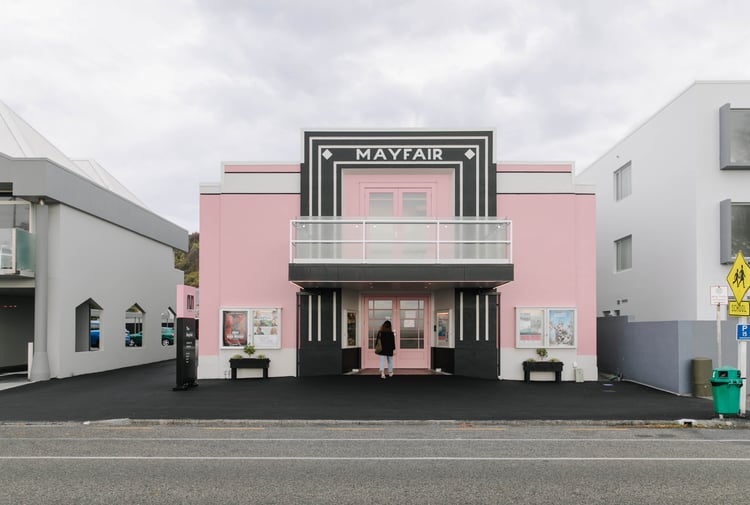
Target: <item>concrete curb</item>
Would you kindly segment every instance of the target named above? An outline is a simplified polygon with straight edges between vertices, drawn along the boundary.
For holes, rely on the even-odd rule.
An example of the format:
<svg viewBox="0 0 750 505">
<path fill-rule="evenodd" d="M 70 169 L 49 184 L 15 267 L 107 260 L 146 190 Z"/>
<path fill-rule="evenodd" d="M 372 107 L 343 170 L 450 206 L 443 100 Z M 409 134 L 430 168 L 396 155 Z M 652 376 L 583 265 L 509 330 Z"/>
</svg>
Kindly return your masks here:
<svg viewBox="0 0 750 505">
<path fill-rule="evenodd" d="M 30 422 L 16 421 L 0 422 L 0 426 L 53 426 L 88 425 L 101 427 L 106 426 L 182 426 L 211 427 L 215 426 L 230 427 L 261 427 L 356 426 L 423 425 L 441 425 L 467 429 L 487 427 L 516 426 L 591 426 L 633 428 L 666 428 L 743 429 L 750 429 L 750 420 L 743 418 L 699 420 L 688 419 L 670 420 L 501 420 L 489 421 L 459 420 L 330 420 L 322 419 L 310 420 L 298 419 L 280 420 L 272 419 L 264 420 L 248 419 L 244 420 L 232 419 L 133 419 L 123 418 L 85 421 L 43 422 Z"/>
</svg>

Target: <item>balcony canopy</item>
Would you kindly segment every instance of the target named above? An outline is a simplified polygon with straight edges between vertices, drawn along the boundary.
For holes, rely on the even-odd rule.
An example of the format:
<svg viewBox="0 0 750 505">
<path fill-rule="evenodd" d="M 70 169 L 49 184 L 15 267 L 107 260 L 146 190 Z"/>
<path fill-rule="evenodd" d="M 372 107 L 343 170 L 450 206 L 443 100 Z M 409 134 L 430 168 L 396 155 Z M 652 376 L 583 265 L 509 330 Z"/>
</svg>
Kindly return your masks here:
<svg viewBox="0 0 750 505">
<path fill-rule="evenodd" d="M 341 287 L 349 287 L 363 290 L 390 289 L 435 289 L 453 287 L 491 289 L 513 280 L 511 222 L 503 219 L 482 217 L 433 219 L 310 217 L 292 220 L 290 228 L 290 250 L 289 281 L 305 289 Z"/>
</svg>

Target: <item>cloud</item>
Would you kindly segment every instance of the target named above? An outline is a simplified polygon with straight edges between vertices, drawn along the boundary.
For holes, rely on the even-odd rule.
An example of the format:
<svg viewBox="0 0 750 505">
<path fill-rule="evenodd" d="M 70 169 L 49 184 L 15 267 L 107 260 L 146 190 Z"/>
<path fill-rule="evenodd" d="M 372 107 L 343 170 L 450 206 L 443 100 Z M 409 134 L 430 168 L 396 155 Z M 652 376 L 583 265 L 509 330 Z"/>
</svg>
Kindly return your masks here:
<svg viewBox="0 0 750 505">
<path fill-rule="evenodd" d="M 192 231 L 198 228 L 198 190 L 200 182 L 219 181 L 221 161 L 299 161 L 303 128 L 493 128 L 497 131 L 496 160 L 568 160 L 584 167 L 696 79 L 747 79 L 749 4 L 728 0 L 635 0 L 627 2 L 531 0 L 523 2 L 505 0 L 295 1 L 264 2 L 64 0 L 0 1 L 0 49 L 1 66 L 0 98 L 71 158 L 93 157 L 158 213 Z"/>
</svg>

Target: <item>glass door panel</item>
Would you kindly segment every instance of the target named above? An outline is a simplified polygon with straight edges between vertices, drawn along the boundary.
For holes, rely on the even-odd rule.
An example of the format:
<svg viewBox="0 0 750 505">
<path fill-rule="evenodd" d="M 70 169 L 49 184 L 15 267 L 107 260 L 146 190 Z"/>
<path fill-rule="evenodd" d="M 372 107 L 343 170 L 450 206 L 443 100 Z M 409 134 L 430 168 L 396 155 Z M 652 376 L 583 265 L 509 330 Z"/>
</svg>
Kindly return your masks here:
<svg viewBox="0 0 750 505">
<path fill-rule="evenodd" d="M 403 191 L 401 197 L 401 215 L 404 217 L 428 217 L 428 202 L 427 193 L 423 191 L 421 192 L 409 192 Z"/>
<path fill-rule="evenodd" d="M 374 352 L 376 335 L 385 320 L 393 321 L 393 300 L 386 299 L 384 300 L 368 300 L 368 319 L 367 324 L 368 346 L 368 350 Z"/>
<path fill-rule="evenodd" d="M 403 260 L 423 260 L 435 257 L 434 244 L 436 230 L 428 224 L 422 223 L 373 223 L 368 226 L 367 235 L 369 241 L 375 241 L 375 243 L 369 243 L 367 249 L 367 257 L 371 259 Z M 431 196 L 429 191 L 415 189 L 409 190 L 393 188 L 366 191 L 368 218 L 424 218 L 429 217 L 429 210 L 431 203 Z M 395 244 L 400 240 L 410 240 L 405 244 Z"/>
<path fill-rule="evenodd" d="M 399 344 L 400 349 L 424 349 L 424 300 L 400 300 L 399 304 L 400 316 L 400 321 Z"/>
<path fill-rule="evenodd" d="M 425 319 L 426 309 L 426 298 L 403 298 L 398 301 L 399 312 L 398 330 L 398 366 L 402 368 L 417 369 L 425 369 L 430 367 L 430 347 L 429 342 L 424 342 L 428 323 Z"/>
<path fill-rule="evenodd" d="M 368 194 L 368 217 L 393 217 L 395 213 L 394 204 L 394 193 L 391 191 L 384 192 L 376 191 L 370 191 Z"/>
<path fill-rule="evenodd" d="M 367 234 L 366 232 L 368 243 L 366 253 L 368 259 L 390 259 L 393 255 L 393 248 L 392 243 L 387 242 L 393 240 L 394 235 L 393 224 L 387 223 L 376 223 L 368 225 Z M 394 191 L 370 191 L 368 194 L 368 217 L 375 218 L 391 218 L 395 216 L 394 195 Z"/>
<path fill-rule="evenodd" d="M 367 314 L 366 324 L 367 344 L 363 347 L 362 360 L 362 368 L 379 368 L 379 357 L 374 354 L 375 339 L 380 326 L 387 320 L 391 321 L 396 337 L 396 353 L 394 357 L 394 368 L 426 369 L 430 367 L 430 344 L 426 337 L 429 323 L 425 315 L 429 314 L 428 297 L 389 297 L 366 298 L 364 302 Z"/>
<path fill-rule="evenodd" d="M 434 239 L 434 227 L 424 223 L 404 223 L 399 225 L 398 236 L 405 240 L 414 241 L 403 245 L 400 249 L 400 257 L 406 260 L 425 260 L 434 257 L 434 245 L 426 242 Z M 429 202 L 428 193 L 424 191 L 401 191 L 399 196 L 400 210 L 400 216 L 404 218 L 428 218 L 428 208 Z"/>
</svg>

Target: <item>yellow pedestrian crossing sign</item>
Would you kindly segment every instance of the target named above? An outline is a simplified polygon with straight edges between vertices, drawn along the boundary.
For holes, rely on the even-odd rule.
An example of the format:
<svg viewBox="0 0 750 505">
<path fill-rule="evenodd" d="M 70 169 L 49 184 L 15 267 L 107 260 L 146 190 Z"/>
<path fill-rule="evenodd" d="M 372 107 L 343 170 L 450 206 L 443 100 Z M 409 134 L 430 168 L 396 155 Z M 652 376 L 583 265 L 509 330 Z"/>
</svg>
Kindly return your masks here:
<svg viewBox="0 0 750 505">
<path fill-rule="evenodd" d="M 746 262 L 741 252 L 738 252 L 736 259 L 727 277 L 727 281 L 736 301 L 741 303 L 750 285 L 750 268 Z"/>
</svg>

